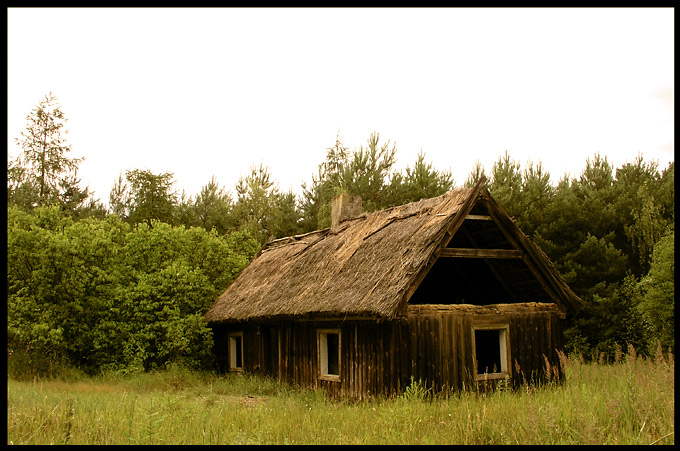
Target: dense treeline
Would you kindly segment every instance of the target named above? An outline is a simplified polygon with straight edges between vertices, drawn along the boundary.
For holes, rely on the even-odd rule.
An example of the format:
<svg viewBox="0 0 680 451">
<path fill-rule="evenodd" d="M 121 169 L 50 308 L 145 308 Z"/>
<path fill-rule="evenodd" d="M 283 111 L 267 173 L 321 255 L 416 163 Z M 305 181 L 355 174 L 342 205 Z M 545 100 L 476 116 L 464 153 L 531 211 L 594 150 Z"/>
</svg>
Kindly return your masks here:
<svg viewBox="0 0 680 451">
<path fill-rule="evenodd" d="M 663 347 L 674 346 L 673 272 L 674 244 L 674 162 L 660 172 L 657 164 L 643 161 L 642 156 L 614 170 L 606 158 L 596 155 L 586 161 L 585 168 L 578 178 L 563 177 L 554 187 L 540 164 L 534 166 L 531 162 L 523 172 L 518 162 L 512 161 L 506 152 L 494 165 L 491 176 L 490 192 L 520 226 L 548 255 L 571 287 L 586 303 L 586 308 L 572 320 L 567 333 L 568 348 L 588 355 L 604 352 L 611 356 L 617 347 L 631 344 L 644 351 L 651 353 L 659 341 Z"/>
<path fill-rule="evenodd" d="M 41 207 L 29 214 L 14 206 L 8 209 L 8 344 L 11 360 L 41 371 L 51 371 L 51 365 L 70 363 L 89 373 L 111 370 L 147 370 L 164 367 L 167 363 L 178 363 L 197 369 L 211 366 L 212 336 L 202 317 L 216 297 L 229 285 L 258 249 L 257 243 L 244 232 L 232 232 L 221 236 L 200 228 L 175 227 L 154 220 L 132 226 L 113 214 L 104 219 L 88 218 L 76 221 L 60 212 L 58 207 Z"/>
<path fill-rule="evenodd" d="M 330 198 L 342 191 L 362 195 L 364 211 L 373 211 L 442 194 L 455 186 L 450 171 L 438 170 L 421 155 L 402 172 L 395 170 L 397 146 L 379 142 L 379 134 L 371 134 L 365 146 L 350 152 L 338 137 L 298 198 L 292 191 L 281 192 L 266 165 L 254 166 L 234 187 L 235 197 L 213 177 L 194 197 L 175 191 L 173 174 L 136 169 L 125 170 L 113 184 L 106 207 L 77 178 L 78 159 L 70 159 L 64 137 L 64 117 L 51 93 L 27 116 L 27 129 L 17 141 L 24 153 L 8 164 L 8 341 L 9 363 L 15 367 L 49 372 L 50 365 L 70 364 L 90 373 L 112 370 L 148 370 L 176 363 L 198 368 L 211 367 L 211 335 L 201 316 L 267 240 L 316 230 L 330 226 Z M 529 162 L 524 169 L 505 152 L 486 175 L 491 193 L 529 236 L 542 247 L 578 295 L 586 301 L 586 309 L 570 321 L 567 336 L 569 349 L 587 355 L 611 353 L 629 343 L 643 352 L 674 345 L 674 183 L 674 163 L 660 171 L 656 164 L 639 158 L 616 169 L 600 154 L 586 161 L 584 170 L 576 179 L 565 176 L 555 184 L 540 163 Z M 486 170 L 478 163 L 463 184 L 472 186 Z"/>
</svg>

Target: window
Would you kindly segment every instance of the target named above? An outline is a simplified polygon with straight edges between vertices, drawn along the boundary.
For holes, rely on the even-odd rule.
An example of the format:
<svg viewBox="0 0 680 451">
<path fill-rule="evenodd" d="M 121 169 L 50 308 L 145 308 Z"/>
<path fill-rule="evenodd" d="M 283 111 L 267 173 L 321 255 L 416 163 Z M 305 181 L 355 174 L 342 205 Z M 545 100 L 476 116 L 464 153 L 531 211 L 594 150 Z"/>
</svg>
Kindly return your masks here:
<svg viewBox="0 0 680 451">
<path fill-rule="evenodd" d="M 340 331 L 337 329 L 318 329 L 317 334 L 319 373 L 319 378 L 325 380 L 340 381 L 340 355 L 341 346 Z"/>
<path fill-rule="evenodd" d="M 472 331 L 472 343 L 473 357 L 475 364 L 474 372 L 475 380 L 494 379 L 500 379 L 510 376 L 510 369 L 509 362 L 511 362 L 510 354 L 509 325 L 494 325 L 492 326 L 473 326 Z"/>
<path fill-rule="evenodd" d="M 243 371 L 243 332 L 236 332 L 228 334 L 228 339 L 229 371 Z"/>
</svg>

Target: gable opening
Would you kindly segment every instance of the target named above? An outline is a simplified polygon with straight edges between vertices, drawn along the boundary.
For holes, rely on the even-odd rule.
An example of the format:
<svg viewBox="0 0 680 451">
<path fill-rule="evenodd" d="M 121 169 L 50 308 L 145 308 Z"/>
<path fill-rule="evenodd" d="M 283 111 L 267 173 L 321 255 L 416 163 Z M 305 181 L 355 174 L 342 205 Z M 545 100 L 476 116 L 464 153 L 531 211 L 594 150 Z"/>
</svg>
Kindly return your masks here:
<svg viewBox="0 0 680 451">
<path fill-rule="evenodd" d="M 438 304 L 451 305 L 462 304 L 485 305 L 504 303 L 535 302 L 554 302 L 524 262 L 520 259 L 505 260 L 501 259 L 460 258 L 439 257 L 409 300 L 409 304 Z"/>
<path fill-rule="evenodd" d="M 409 304 L 440 304 L 449 305 L 462 304 L 485 305 L 504 303 L 537 302 L 555 302 L 523 259 L 523 251 L 514 247 L 504 232 L 490 215 L 487 206 L 482 202 L 477 202 L 445 247 L 416 290 L 409 300 Z"/>
</svg>

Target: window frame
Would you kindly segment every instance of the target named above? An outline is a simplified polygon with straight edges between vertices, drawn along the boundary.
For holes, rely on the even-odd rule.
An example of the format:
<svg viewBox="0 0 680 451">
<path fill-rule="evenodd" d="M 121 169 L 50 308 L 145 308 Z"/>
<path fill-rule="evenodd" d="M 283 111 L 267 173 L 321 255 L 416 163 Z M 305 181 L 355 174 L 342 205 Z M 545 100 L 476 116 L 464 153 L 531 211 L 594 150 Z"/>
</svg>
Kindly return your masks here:
<svg viewBox="0 0 680 451">
<path fill-rule="evenodd" d="M 341 373 L 342 369 L 341 360 L 342 362 L 341 354 L 342 345 L 341 330 L 338 328 L 323 328 L 321 329 L 317 329 L 317 351 L 318 373 L 318 378 L 322 380 L 333 381 L 337 382 L 341 381 Z M 327 336 L 330 334 L 337 335 L 338 339 L 337 350 L 337 362 L 338 374 L 333 374 L 328 372 L 328 349 Z"/>
<path fill-rule="evenodd" d="M 493 324 L 473 325 L 471 328 L 471 335 L 473 366 L 473 375 L 475 381 L 511 378 L 512 374 L 510 336 L 510 331 L 509 324 L 505 323 Z M 477 349 L 476 340 L 476 330 L 489 331 L 499 331 L 499 354 L 501 367 L 499 372 L 492 373 L 478 373 Z"/>
<path fill-rule="evenodd" d="M 230 332 L 228 335 L 228 366 L 229 372 L 242 372 L 244 364 L 244 355 L 243 348 L 244 344 L 243 333 L 241 330 L 236 332 Z M 236 338 L 240 338 L 240 349 L 237 350 L 237 342 Z M 240 354 L 241 366 L 237 366 L 239 352 Z"/>
</svg>

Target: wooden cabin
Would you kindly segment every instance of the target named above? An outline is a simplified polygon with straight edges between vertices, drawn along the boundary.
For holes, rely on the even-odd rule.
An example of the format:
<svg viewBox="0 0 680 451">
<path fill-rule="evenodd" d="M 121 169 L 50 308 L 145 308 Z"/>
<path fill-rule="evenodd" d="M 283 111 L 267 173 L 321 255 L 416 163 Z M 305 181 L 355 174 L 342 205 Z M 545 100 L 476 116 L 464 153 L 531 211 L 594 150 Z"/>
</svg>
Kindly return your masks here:
<svg viewBox="0 0 680 451">
<path fill-rule="evenodd" d="M 520 229 L 488 192 L 483 179 L 472 188 L 458 188 L 443 195 L 371 213 L 361 213 L 361 199 L 345 193 L 333 199 L 332 227 L 268 242 L 206 313 L 206 319 L 213 330 L 218 364 L 224 371 L 261 373 L 304 387 L 321 387 L 334 397 L 364 398 L 376 394 L 388 396 L 401 393 L 414 379 L 437 391 L 455 390 L 505 379 L 514 384 L 543 379 L 547 365 L 559 368 L 558 351 L 563 347 L 563 319 L 582 307 L 582 300 L 572 292 L 547 257 Z"/>
</svg>

